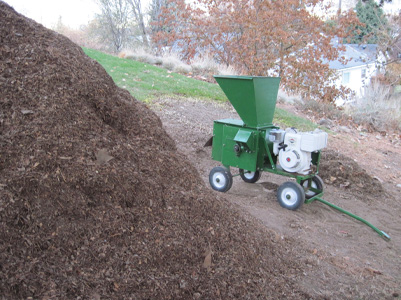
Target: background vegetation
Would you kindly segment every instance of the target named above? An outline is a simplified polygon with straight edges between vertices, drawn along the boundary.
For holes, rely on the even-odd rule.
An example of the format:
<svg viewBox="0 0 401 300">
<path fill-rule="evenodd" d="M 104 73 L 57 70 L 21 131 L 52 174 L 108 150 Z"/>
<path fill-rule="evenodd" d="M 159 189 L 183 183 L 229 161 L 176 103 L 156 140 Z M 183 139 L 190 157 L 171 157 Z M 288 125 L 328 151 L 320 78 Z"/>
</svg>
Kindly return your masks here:
<svg viewBox="0 0 401 300">
<path fill-rule="evenodd" d="M 226 102 L 227 98 L 217 84 L 194 79 L 167 70 L 163 68 L 125 58 L 121 58 L 100 52 L 96 50 L 84 48 L 86 54 L 100 63 L 112 78 L 117 85 L 127 90 L 137 99 L 151 104 L 158 97 L 182 96 L 187 97 L 191 97 L 205 100 Z M 297 116 L 283 109 L 276 108 L 274 123 L 287 127 L 294 126 L 301 130 L 312 130 L 318 127 L 317 125 L 306 119 Z"/>
<path fill-rule="evenodd" d="M 322 102 L 331 103 L 339 96 L 346 96 L 347 90 L 333 86 L 335 75 L 324 63 L 324 58 L 335 59 L 338 55 L 338 49 L 333 49 L 330 42 L 333 37 L 343 37 L 345 42 L 363 43 L 376 42 L 387 58 L 385 72 L 375 78 L 362 99 L 356 99 L 345 111 L 354 116 L 354 121 L 379 129 L 400 127 L 401 77 L 401 14 L 385 15 L 381 6 L 390 0 L 377 1 L 371 0 L 360 1 L 354 0 L 350 10 L 339 9 L 337 14 L 329 14 L 330 18 L 323 19 L 317 16 L 319 5 L 325 1 L 252 1 L 225 0 L 217 1 L 194 0 L 198 6 L 190 5 L 182 0 L 152 0 L 150 7 L 143 8 L 140 0 L 97 0 L 102 12 L 89 25 L 73 31 L 60 22 L 53 28 L 84 47 L 114 54 L 131 60 L 111 61 L 107 70 L 119 85 L 127 88 L 139 99 L 144 101 L 160 94 L 171 94 L 223 100 L 224 96 L 210 95 L 214 91 L 219 92 L 219 88 L 210 88 L 206 85 L 193 86 L 185 80 L 190 77 L 204 81 L 214 82 L 212 75 L 219 74 L 278 75 L 282 77 L 282 85 L 288 94 L 300 98 L 302 105 L 319 111 L 316 105 L 325 106 Z M 119 79 L 114 76 L 118 69 L 126 69 Z M 147 69 L 137 72 L 138 65 Z M 377 90 L 383 91 L 378 98 Z M 154 69 L 153 65 L 163 67 Z"/>
</svg>

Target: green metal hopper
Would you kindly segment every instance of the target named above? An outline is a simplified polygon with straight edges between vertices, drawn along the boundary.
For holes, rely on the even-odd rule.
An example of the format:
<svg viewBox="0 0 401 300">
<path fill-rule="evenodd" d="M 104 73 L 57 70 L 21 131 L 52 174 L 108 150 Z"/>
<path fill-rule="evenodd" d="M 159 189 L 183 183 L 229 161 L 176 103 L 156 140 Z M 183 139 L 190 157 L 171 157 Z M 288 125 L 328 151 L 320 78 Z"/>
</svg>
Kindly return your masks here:
<svg viewBox="0 0 401 300">
<path fill-rule="evenodd" d="M 280 78 L 278 77 L 265 77 L 243 76 L 214 76 L 214 77 L 241 118 L 245 127 L 258 128 L 271 126 L 275 110 L 277 96 L 279 88 Z"/>
<path fill-rule="evenodd" d="M 231 166 L 251 171 L 262 170 L 265 165 L 266 152 L 271 152 L 272 144 L 266 144 L 266 133 L 275 128 L 272 123 L 275 110 L 276 102 L 280 81 L 280 77 L 238 76 L 214 76 L 216 80 L 239 115 L 242 120 L 228 119 L 216 120 L 214 126 L 212 155 L 213 159 L 221 162 L 227 166 Z M 276 162 L 276 158 L 272 157 L 270 166 L 274 166 Z"/>
</svg>

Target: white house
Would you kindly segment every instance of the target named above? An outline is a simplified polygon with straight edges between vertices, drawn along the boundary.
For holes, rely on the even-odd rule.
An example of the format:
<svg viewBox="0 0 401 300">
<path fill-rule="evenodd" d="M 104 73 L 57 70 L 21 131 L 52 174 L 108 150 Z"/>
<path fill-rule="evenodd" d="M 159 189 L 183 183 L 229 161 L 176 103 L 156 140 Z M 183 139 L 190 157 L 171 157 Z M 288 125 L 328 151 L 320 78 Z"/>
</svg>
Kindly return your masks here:
<svg viewBox="0 0 401 300">
<path fill-rule="evenodd" d="M 329 62 L 329 68 L 337 71 L 338 77 L 335 83 L 337 88 L 343 86 L 351 89 L 354 93 L 355 97 L 359 97 L 363 96 L 365 88 L 370 84 L 371 78 L 379 74 L 385 60 L 383 55 L 378 55 L 377 46 L 376 44 L 359 45 L 357 44 L 344 44 L 346 50 L 340 54 L 340 57 L 344 57 L 347 62 L 348 63 L 344 64 L 338 60 Z M 341 104 L 344 100 L 340 100 L 338 104 Z"/>
</svg>

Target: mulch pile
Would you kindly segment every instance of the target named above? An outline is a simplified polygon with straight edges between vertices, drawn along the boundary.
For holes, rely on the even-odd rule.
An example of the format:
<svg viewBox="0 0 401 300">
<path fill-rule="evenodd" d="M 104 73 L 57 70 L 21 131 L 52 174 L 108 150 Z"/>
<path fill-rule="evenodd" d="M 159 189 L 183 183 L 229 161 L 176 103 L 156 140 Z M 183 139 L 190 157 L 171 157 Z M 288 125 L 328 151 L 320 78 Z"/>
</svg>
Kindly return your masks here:
<svg viewBox="0 0 401 300">
<path fill-rule="evenodd" d="M 352 159 L 338 152 L 331 150 L 324 150 L 322 153 L 320 162 L 319 175 L 321 176 L 325 183 L 340 187 L 360 195 L 371 195 L 373 196 L 382 195 L 384 191 L 383 187 L 379 180 L 376 179 L 371 176 Z"/>
<path fill-rule="evenodd" d="M 284 241 L 241 217 L 229 204 L 210 195 L 193 166 L 176 149 L 175 144 L 164 130 L 158 117 L 143 104 L 132 98 L 127 91 L 118 88 L 100 65 L 86 56 L 82 49 L 63 36 L 49 30 L 17 13 L 0 0 L 0 252 L 0 295 L 5 299 L 146 299 L 300 299 L 311 297 L 300 290 L 295 283 L 304 266 L 300 257 L 292 248 L 291 241 Z"/>
</svg>

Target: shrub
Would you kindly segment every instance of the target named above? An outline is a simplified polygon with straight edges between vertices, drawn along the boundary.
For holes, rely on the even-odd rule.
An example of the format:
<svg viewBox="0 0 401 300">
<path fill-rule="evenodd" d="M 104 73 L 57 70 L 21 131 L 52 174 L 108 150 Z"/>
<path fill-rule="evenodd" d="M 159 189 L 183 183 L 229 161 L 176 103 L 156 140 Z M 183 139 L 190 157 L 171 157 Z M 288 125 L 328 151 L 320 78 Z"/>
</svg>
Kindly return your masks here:
<svg viewBox="0 0 401 300">
<path fill-rule="evenodd" d="M 173 70 L 174 72 L 186 75 L 187 73 L 188 75 L 191 71 L 191 66 L 190 66 L 186 64 L 182 63 L 183 64 L 176 65 Z"/>
<path fill-rule="evenodd" d="M 192 71 L 195 74 L 199 75 L 212 74 L 212 73 L 216 74 L 218 71 L 218 64 L 207 54 L 201 57 L 197 57 L 191 61 L 191 65 Z"/>
<path fill-rule="evenodd" d="M 162 57 L 162 67 L 172 71 L 178 67 L 179 66 L 185 65 L 179 58 L 178 56 L 173 53 L 170 53 L 165 56 Z"/>
<path fill-rule="evenodd" d="M 212 57 L 206 54 L 202 58 L 200 57 L 191 61 L 191 66 L 181 61 L 177 53 L 170 52 L 162 56 L 156 56 L 152 54 L 148 50 L 141 48 L 129 51 L 127 50 L 121 51 L 118 56 L 121 58 L 131 59 L 154 65 L 159 65 L 168 70 L 178 73 L 186 75 L 192 72 L 193 75 L 197 75 L 208 80 L 213 80 L 213 75 L 232 75 L 236 74 L 235 69 L 231 66 L 217 64 Z"/>
<path fill-rule="evenodd" d="M 391 95 L 389 86 L 385 86 L 377 82 L 372 84 L 367 88 L 366 88 L 364 96 L 357 99 L 355 101 L 348 109 L 354 121 L 358 124 L 362 124 L 370 126 L 372 129 L 382 131 L 392 129 L 401 130 L 401 94 L 395 94 Z"/>
<path fill-rule="evenodd" d="M 304 101 L 300 101 L 296 99 L 294 102 L 297 108 L 307 113 L 313 112 L 312 113 L 320 118 L 324 118 L 339 121 L 343 120 L 350 118 L 345 114 L 343 110 L 336 106 L 332 103 L 318 101 L 313 99 L 309 99 Z"/>
<path fill-rule="evenodd" d="M 292 104 L 296 104 L 300 105 L 304 103 L 301 96 L 299 95 L 291 95 L 287 94 L 284 90 L 279 90 L 277 98 L 277 102 L 282 103 Z"/>
<path fill-rule="evenodd" d="M 154 57 L 155 59 L 155 65 L 162 65 L 163 63 L 163 58 L 160 56 L 156 56 Z"/>
<path fill-rule="evenodd" d="M 218 73 L 216 74 L 223 75 L 237 75 L 238 73 L 233 66 L 228 66 L 220 64 L 218 66 Z"/>
<path fill-rule="evenodd" d="M 144 63 L 153 64 L 151 65 L 156 64 L 156 60 L 154 55 L 151 54 L 146 50 L 142 48 L 138 48 L 133 51 L 130 51 L 126 50 L 121 53 L 124 53 L 125 54 L 124 58 L 139 61 Z"/>
<path fill-rule="evenodd" d="M 236 70 L 232 66 L 228 66 L 223 64 L 218 64 L 210 54 L 207 53 L 201 57 L 194 58 L 191 62 L 191 67 L 194 74 L 205 75 L 210 74 L 229 75 L 233 75 L 237 74 Z"/>
</svg>

